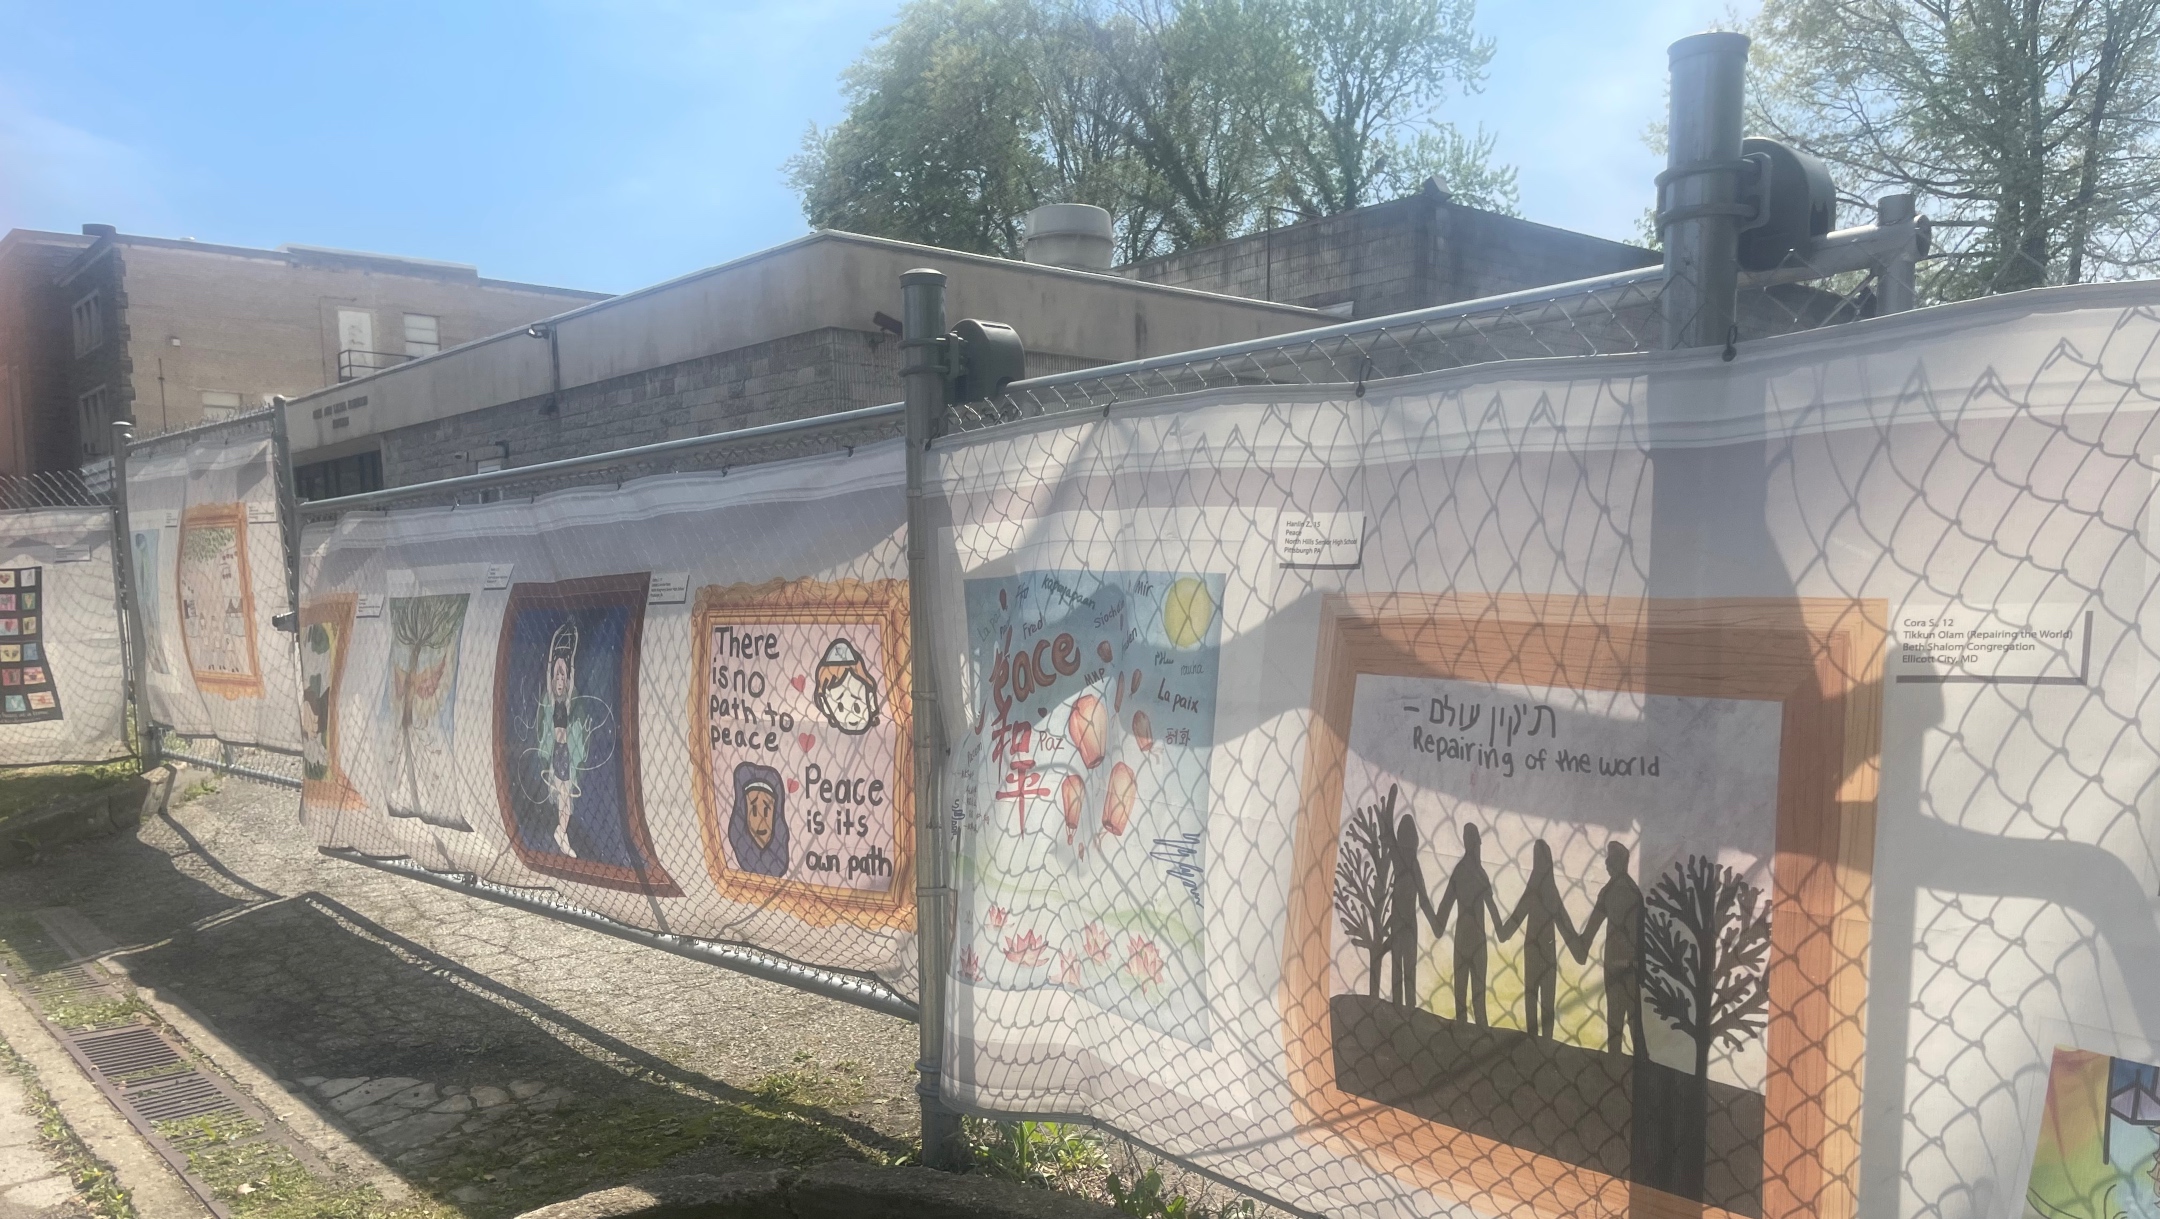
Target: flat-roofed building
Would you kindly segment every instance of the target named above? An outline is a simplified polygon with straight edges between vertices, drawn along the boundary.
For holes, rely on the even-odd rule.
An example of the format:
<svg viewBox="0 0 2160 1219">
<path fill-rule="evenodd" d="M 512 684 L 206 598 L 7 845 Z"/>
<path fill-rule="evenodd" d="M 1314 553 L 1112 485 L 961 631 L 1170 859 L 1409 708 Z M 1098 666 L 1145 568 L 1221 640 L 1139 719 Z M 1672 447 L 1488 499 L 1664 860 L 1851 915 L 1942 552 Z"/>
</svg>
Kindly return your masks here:
<svg viewBox="0 0 2160 1219">
<path fill-rule="evenodd" d="M 351 379 L 607 297 L 603 294 L 484 278 L 470 265 L 292 245 L 270 250 L 126 234 L 106 225 L 85 225 L 82 235 L 16 229 L 0 238 L 0 471 L 20 473 L 77 466 L 112 451 L 112 423 L 132 417 L 139 435 L 181 428 Z"/>
</svg>

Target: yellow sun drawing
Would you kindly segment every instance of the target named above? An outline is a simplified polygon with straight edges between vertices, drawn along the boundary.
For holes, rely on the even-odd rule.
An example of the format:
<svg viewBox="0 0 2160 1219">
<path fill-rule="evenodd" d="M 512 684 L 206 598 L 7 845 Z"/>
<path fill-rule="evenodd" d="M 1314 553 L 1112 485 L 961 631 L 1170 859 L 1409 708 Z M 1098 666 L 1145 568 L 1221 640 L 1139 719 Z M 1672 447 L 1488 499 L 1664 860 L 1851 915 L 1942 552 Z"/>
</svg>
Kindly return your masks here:
<svg viewBox="0 0 2160 1219">
<path fill-rule="evenodd" d="M 1214 619 L 1216 607 L 1203 579 L 1192 577 L 1181 577 L 1172 583 L 1165 600 L 1163 614 L 1164 631 L 1172 645 L 1180 649 L 1189 649 L 1199 644 L 1205 637 Z"/>
</svg>

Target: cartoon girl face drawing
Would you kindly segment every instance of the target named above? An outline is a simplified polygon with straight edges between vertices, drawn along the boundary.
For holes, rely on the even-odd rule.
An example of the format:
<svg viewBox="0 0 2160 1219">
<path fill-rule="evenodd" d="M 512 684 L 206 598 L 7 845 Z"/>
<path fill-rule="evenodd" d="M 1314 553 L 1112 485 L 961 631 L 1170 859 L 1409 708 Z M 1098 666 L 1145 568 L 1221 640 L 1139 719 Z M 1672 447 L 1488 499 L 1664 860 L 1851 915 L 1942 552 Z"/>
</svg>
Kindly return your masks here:
<svg viewBox="0 0 2160 1219">
<path fill-rule="evenodd" d="M 835 638 L 821 658 L 816 670 L 815 703 L 829 724 L 844 734 L 860 736 L 878 723 L 878 690 L 860 653 L 846 638 Z"/>
</svg>

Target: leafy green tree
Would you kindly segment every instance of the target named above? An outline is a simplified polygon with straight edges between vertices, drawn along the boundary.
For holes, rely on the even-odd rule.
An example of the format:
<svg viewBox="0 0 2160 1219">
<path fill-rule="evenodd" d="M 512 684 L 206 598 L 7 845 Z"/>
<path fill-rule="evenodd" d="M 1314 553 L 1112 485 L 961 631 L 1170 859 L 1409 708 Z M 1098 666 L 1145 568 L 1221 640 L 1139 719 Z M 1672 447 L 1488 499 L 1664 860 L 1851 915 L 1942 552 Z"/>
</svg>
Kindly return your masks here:
<svg viewBox="0 0 2160 1219">
<path fill-rule="evenodd" d="M 2160 256 L 2160 0 L 1768 0 L 1753 27 L 1757 123 L 1830 161 L 1844 186 L 1866 197 L 1894 190 L 1912 191 L 1952 256 L 1953 271 L 1936 288 L 1942 297 L 2150 273 Z"/>
<path fill-rule="evenodd" d="M 1452 85 L 1471 92 L 1480 86 L 1495 46 L 1473 30 L 1474 0 L 1290 0 L 1281 10 L 1290 44 L 1296 48 L 1304 75 L 1293 122 L 1282 130 L 1293 138 L 1282 150 L 1292 204 L 1305 214 L 1332 214 L 1379 201 L 1381 190 L 1423 181 L 1419 168 L 1437 169 L 1442 163 L 1462 177 L 1467 166 L 1489 161 L 1490 139 L 1465 141 L 1449 127 L 1419 131 L 1441 94 Z"/>
<path fill-rule="evenodd" d="M 1040 201 L 1048 173 L 1035 145 L 1035 116 L 1028 111 L 1035 90 L 1025 53 L 1028 10 L 1012 0 L 915 0 L 842 79 L 849 104 L 847 117 L 830 129 L 809 131 L 801 153 L 787 164 L 787 173 L 811 224 L 982 253 L 1017 257 L 1020 249 L 1020 218 Z"/>
<path fill-rule="evenodd" d="M 1329 214 L 1414 190 L 1435 175 L 1464 203 L 1513 210 L 1514 171 L 1493 164 L 1493 136 L 1465 136 L 1431 114 L 1443 92 L 1477 87 L 1492 47 L 1471 30 L 1474 0 L 914 0 L 843 78 L 849 112 L 834 128 L 812 131 L 786 170 L 812 224 L 1009 256 L 1020 253 L 1022 215 L 1043 202 L 1083 202 L 1103 206 L 1113 217 L 1121 261 L 1233 238 L 1284 207 L 1308 217 Z"/>
</svg>

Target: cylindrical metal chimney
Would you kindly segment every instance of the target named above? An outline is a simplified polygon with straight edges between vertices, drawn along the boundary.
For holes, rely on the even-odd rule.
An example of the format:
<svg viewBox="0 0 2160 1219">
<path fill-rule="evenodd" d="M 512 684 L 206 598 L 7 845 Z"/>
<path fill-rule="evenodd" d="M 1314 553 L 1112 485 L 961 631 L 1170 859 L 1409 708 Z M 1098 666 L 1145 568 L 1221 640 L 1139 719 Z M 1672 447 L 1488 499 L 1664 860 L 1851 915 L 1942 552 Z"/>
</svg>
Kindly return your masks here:
<svg viewBox="0 0 2160 1219">
<path fill-rule="evenodd" d="M 1091 204 L 1047 204 L 1028 212 L 1025 218 L 1024 256 L 1027 262 L 1105 273 L 1112 267 L 1113 233 L 1111 217 L 1106 210 Z"/>
<path fill-rule="evenodd" d="M 1664 329 L 1668 349 L 1724 345 L 1733 335 L 1738 275 L 1737 244 L 1739 225 L 1748 209 L 1739 201 L 1745 69 L 1750 42 L 1744 34 L 1712 31 L 1682 39 L 1670 46 L 1670 105 L 1668 129 L 1668 168 L 1658 177 L 1659 221 L 1664 245 L 1667 280 L 1663 295 Z"/>
</svg>

